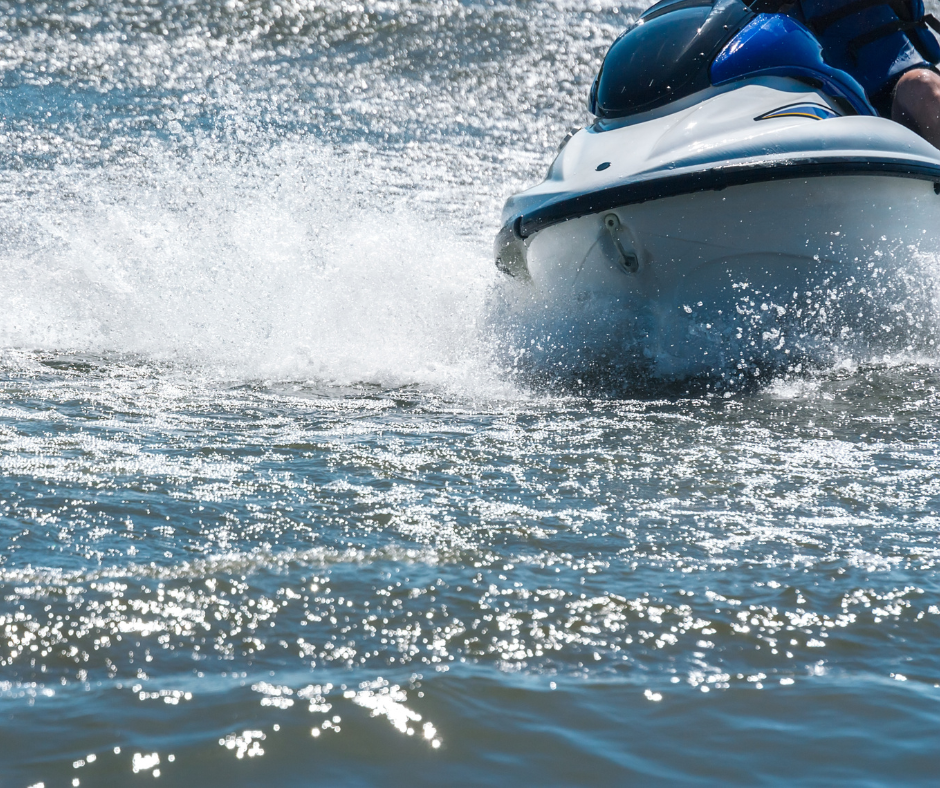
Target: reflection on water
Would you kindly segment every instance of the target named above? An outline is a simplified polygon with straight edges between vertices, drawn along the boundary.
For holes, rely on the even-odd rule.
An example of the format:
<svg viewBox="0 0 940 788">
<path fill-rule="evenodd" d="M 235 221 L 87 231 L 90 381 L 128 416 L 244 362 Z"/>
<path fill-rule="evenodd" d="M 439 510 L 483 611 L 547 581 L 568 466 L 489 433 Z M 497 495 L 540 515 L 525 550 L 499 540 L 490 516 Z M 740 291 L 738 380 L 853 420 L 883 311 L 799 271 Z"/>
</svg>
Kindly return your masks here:
<svg viewBox="0 0 940 788">
<path fill-rule="evenodd" d="M 496 273 L 488 253 L 504 196 L 540 178 L 559 138 L 584 118 L 584 97 L 602 51 L 639 8 L 606 2 L 136 2 L 0 3 L 0 184 L 0 347 L 0 786 L 99 786 L 151 779 L 168 785 L 451 784 L 933 784 L 936 772 L 940 442 L 931 255 L 897 255 L 920 306 L 890 291 L 862 293 L 891 316 L 877 350 L 837 331 L 794 333 L 776 305 L 750 294 L 732 324 L 717 326 L 691 304 L 680 327 L 694 369 L 655 349 L 660 338 L 601 303 L 540 303 Z M 849 304 L 843 293 L 821 292 L 806 313 L 833 315 Z M 715 347 L 723 360 L 699 367 Z"/>
<path fill-rule="evenodd" d="M 692 751 L 747 719 L 755 725 L 754 747 L 727 760 L 728 780 L 769 765 L 764 726 L 787 722 L 794 746 L 810 746 L 832 704 L 863 704 L 850 724 L 864 729 L 890 710 L 899 734 L 919 741 L 940 687 L 932 648 L 940 621 L 936 590 L 938 470 L 935 373 L 926 366 L 873 367 L 781 382 L 751 394 L 643 401 L 524 396 L 484 402 L 417 390 L 333 395 L 326 388 L 227 387 L 148 367 L 95 361 L 97 371 L 51 369 L 24 354 L 2 388 L 5 435 L 3 513 L 2 703 L 17 724 L 4 734 L 30 751 L 30 762 L 4 756 L 17 774 L 99 780 L 137 770 L 180 781 L 255 780 L 233 764 L 266 763 L 266 776 L 290 781 L 311 764 L 365 773 L 401 759 L 443 776 L 486 754 L 540 752 L 548 776 L 557 756 L 595 757 L 595 747 L 616 747 L 598 775 L 656 775 L 655 763 L 637 762 L 630 737 L 683 731 Z M 864 737 L 836 725 L 853 758 L 865 759 Z M 54 717 L 66 739 L 27 742 Z M 690 777 L 698 767 L 674 763 L 671 780 Z M 481 781 L 499 780 L 484 764 Z M 773 703 L 745 700 L 771 692 Z"/>
</svg>

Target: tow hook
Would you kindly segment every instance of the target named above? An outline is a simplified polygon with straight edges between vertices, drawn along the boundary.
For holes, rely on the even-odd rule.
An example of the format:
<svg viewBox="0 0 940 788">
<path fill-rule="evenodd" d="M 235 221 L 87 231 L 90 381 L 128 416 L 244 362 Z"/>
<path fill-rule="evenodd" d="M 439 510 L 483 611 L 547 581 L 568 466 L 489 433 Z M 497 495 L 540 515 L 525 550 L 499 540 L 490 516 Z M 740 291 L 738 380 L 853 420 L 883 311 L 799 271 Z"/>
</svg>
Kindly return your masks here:
<svg viewBox="0 0 940 788">
<path fill-rule="evenodd" d="M 626 250 L 620 240 L 620 233 L 622 226 L 619 217 L 613 213 L 603 216 L 603 224 L 616 249 L 620 259 L 619 261 L 621 265 L 627 272 L 635 274 L 639 268 L 639 260 L 637 256 L 634 252 Z"/>
</svg>

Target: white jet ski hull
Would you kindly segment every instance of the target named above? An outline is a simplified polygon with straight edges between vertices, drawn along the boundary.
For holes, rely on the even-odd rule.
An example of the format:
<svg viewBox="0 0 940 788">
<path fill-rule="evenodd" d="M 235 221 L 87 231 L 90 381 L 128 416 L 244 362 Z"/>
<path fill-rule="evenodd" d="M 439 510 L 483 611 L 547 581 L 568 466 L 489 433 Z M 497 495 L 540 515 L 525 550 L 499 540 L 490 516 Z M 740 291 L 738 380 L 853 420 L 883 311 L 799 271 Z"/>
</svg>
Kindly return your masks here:
<svg viewBox="0 0 940 788">
<path fill-rule="evenodd" d="M 555 224 L 536 233 L 527 244 L 527 267 L 534 287 L 549 294 L 614 297 L 639 304 L 657 303 L 659 311 L 680 310 L 703 301 L 716 309 L 732 304 L 745 284 L 749 291 L 776 296 L 782 303 L 792 300 L 792 295 L 826 279 L 834 282 L 865 281 L 893 260 L 936 249 L 940 227 L 940 200 L 931 181 L 870 175 L 833 176 L 733 186 L 718 192 L 700 192 L 615 208 Z"/>
<path fill-rule="evenodd" d="M 498 265 L 549 298 L 608 299 L 637 314 L 653 314 L 661 321 L 694 313 L 712 317 L 740 312 L 741 304 L 787 312 L 796 319 L 809 290 L 818 313 L 820 288 L 839 293 L 841 318 L 864 327 L 879 319 L 878 309 L 891 309 L 891 298 L 872 298 L 873 289 L 900 286 L 891 277 L 909 278 L 910 262 L 940 251 L 940 152 L 911 131 L 880 117 L 841 116 L 841 108 L 821 93 L 793 80 L 772 78 L 696 96 L 683 105 L 578 132 L 562 149 L 545 182 L 508 200 L 504 214 L 504 228 L 497 241 Z M 766 120 L 762 117 L 786 107 L 818 107 L 822 119 L 796 113 Z"/>
</svg>

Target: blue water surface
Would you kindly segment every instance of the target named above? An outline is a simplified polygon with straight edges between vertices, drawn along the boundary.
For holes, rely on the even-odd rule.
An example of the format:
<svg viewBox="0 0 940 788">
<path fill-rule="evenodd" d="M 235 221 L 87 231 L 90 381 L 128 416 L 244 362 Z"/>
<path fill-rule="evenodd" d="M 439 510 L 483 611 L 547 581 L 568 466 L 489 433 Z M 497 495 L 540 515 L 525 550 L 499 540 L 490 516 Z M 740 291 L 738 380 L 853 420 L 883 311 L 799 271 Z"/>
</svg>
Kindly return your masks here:
<svg viewBox="0 0 940 788">
<path fill-rule="evenodd" d="M 940 715 L 938 536 L 940 522 L 940 374 L 928 317 L 898 308 L 893 352 L 866 355 L 831 343 L 801 364 L 717 368 L 705 380 L 649 376 L 608 321 L 586 310 L 570 321 L 501 280 L 489 256 L 503 198 L 541 177 L 559 138 L 586 118 L 585 96 L 603 51 L 642 6 L 556 3 L 67 0 L 61 3 L 0 3 L 0 735 L 0 786 L 541 785 L 936 785 Z"/>
</svg>

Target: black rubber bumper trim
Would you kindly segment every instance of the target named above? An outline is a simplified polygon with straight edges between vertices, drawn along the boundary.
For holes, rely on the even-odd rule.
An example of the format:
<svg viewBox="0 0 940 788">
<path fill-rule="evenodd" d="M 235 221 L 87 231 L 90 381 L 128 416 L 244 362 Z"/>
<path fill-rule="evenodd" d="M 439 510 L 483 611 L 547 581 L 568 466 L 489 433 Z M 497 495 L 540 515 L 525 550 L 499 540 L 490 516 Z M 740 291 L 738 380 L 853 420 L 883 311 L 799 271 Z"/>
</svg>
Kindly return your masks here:
<svg viewBox="0 0 940 788">
<path fill-rule="evenodd" d="M 506 227 L 513 227 L 521 238 L 527 238 L 552 225 L 603 211 L 653 200 L 705 191 L 716 191 L 735 186 L 780 180 L 839 175 L 881 175 L 925 180 L 940 184 L 940 164 L 871 157 L 841 157 L 734 164 L 689 173 L 661 174 L 616 185 L 595 192 L 556 200 L 512 220 Z"/>
</svg>

